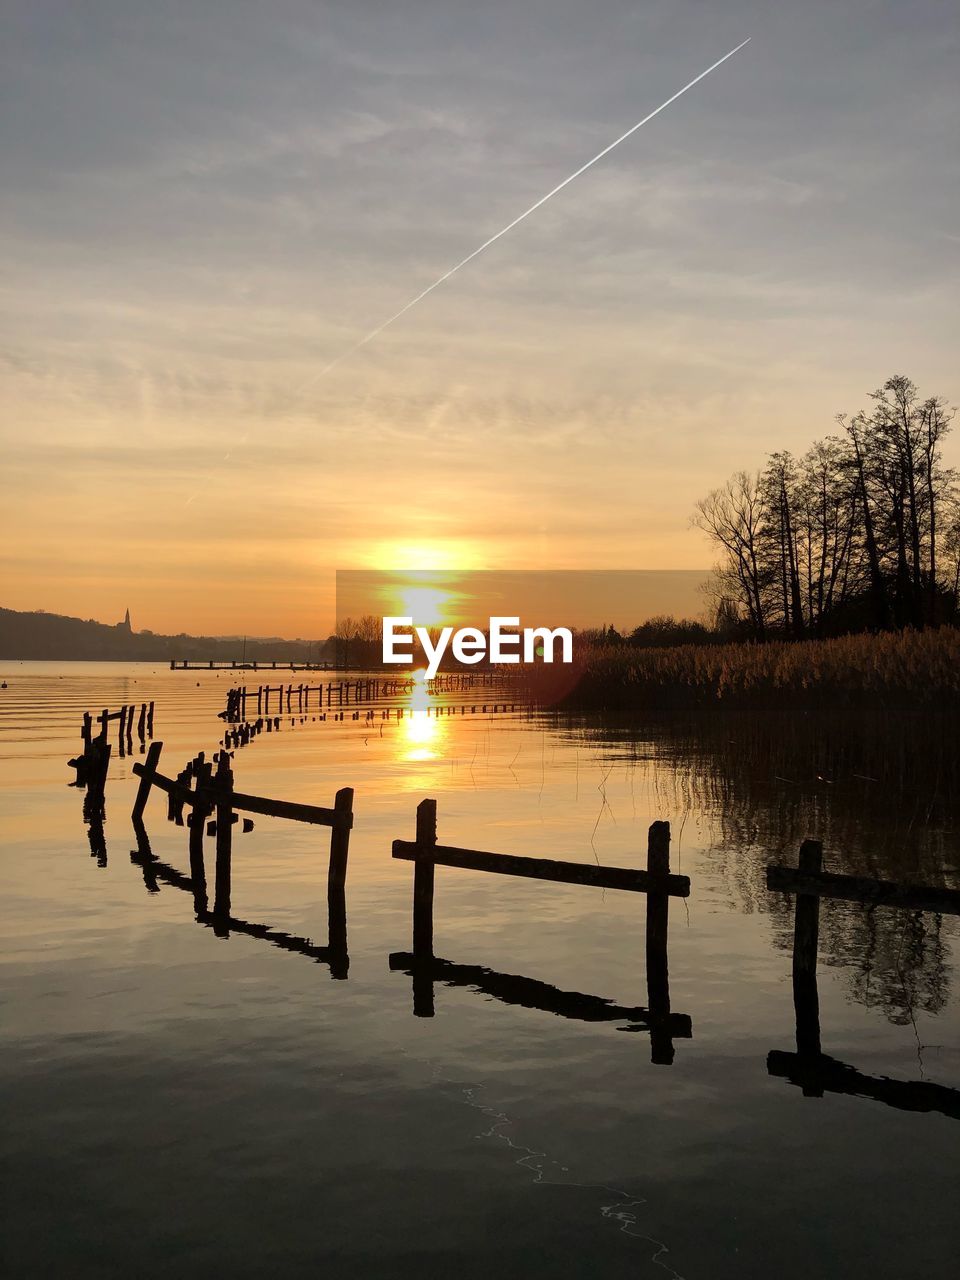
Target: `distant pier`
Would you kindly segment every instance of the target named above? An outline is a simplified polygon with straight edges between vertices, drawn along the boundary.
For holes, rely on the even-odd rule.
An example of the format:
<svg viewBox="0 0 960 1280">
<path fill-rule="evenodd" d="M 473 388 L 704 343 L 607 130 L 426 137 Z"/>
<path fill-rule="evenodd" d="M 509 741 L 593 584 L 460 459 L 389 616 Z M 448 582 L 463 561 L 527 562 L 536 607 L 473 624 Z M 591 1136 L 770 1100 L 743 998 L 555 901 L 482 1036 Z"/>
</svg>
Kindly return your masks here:
<svg viewBox="0 0 960 1280">
<path fill-rule="evenodd" d="M 170 669 L 187 671 L 200 670 L 275 670 L 296 672 L 301 671 L 327 671 L 337 669 L 335 664 L 330 662 L 312 662 L 308 661 L 298 662 L 243 660 L 190 660 L 170 659 Z"/>
</svg>

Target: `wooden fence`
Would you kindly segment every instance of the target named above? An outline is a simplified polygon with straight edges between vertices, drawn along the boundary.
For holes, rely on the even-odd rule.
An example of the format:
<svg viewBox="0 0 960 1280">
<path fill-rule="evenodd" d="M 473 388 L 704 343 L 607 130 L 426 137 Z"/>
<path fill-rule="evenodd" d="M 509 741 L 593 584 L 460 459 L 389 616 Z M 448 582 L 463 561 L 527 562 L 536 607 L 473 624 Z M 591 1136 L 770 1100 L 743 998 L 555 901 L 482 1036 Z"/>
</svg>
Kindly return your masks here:
<svg viewBox="0 0 960 1280">
<path fill-rule="evenodd" d="M 119 730 L 118 736 L 121 746 L 126 742 L 132 742 L 135 721 L 137 736 L 142 743 L 147 738 L 152 738 L 154 729 L 154 701 L 140 704 L 138 715 L 137 704 L 125 705 L 118 711 L 112 712 L 105 707 L 95 719 L 100 726 L 100 736 L 107 738 L 109 724 L 114 721 L 118 722 Z M 81 736 L 85 745 L 89 745 L 92 739 L 92 731 L 94 719 L 90 712 L 84 712 Z"/>
<path fill-rule="evenodd" d="M 823 844 L 807 839 L 800 848 L 797 868 L 769 864 L 765 872 L 768 891 L 796 894 L 792 956 L 792 975 L 796 1030 L 796 1054 L 773 1050 L 767 1057 L 768 1072 L 801 1087 L 805 1096 L 820 1097 L 826 1092 L 849 1094 L 877 1100 L 902 1110 L 935 1111 L 960 1120 L 960 1091 L 926 1081 L 906 1081 L 866 1075 L 822 1052 L 817 972 L 820 898 L 832 898 L 877 907 L 960 915 L 960 890 L 899 883 L 823 871 Z"/>
<path fill-rule="evenodd" d="M 415 1016 L 435 1016 L 435 984 L 471 989 L 500 1002 L 590 1022 L 623 1021 L 623 1030 L 649 1032 L 654 1063 L 672 1063 L 675 1039 L 692 1037 L 691 1018 L 671 1012 L 667 953 L 669 898 L 690 896 L 690 878 L 670 872 L 670 823 L 654 822 L 649 829 L 645 868 L 638 869 L 520 856 L 440 844 L 437 837 L 437 803 L 427 798 L 417 806 L 415 839 L 393 841 L 392 858 L 413 862 L 412 951 L 391 953 L 389 967 L 412 977 Z M 162 882 L 193 894 L 197 920 L 221 936 L 239 932 L 330 965 L 333 977 L 346 977 L 348 965 L 344 890 L 353 820 L 353 788 L 340 788 L 331 808 L 246 794 L 236 789 L 228 751 L 223 750 L 208 763 L 201 752 L 174 779 L 159 772 L 163 742 L 151 742 L 145 760 L 132 766 L 139 783 L 132 813 L 138 848 L 131 856 L 141 866 L 148 889 Z M 647 1006 L 630 1006 L 475 964 L 457 964 L 433 954 L 436 867 L 641 893 L 646 897 L 646 950 Z M 864 1074 L 822 1052 L 817 976 L 820 900 L 825 897 L 879 908 L 960 915 L 960 890 L 825 872 L 821 843 L 807 839 L 800 848 L 797 866 L 769 865 L 766 869 L 767 890 L 795 895 L 792 970 L 797 1052 L 770 1051 L 767 1072 L 799 1086 L 808 1097 L 834 1092 L 874 1099 L 904 1110 L 937 1112 L 960 1119 L 960 1091 L 924 1081 L 896 1080 Z M 255 814 L 329 827 L 327 947 L 235 916 L 231 913 L 232 833 L 241 816 Z M 77 785 L 87 785 L 84 813 L 90 825 L 91 850 L 105 866 L 103 786 L 111 750 L 106 731 L 116 718 L 128 733 L 133 716 L 103 711 L 99 736 L 92 737 L 90 713 L 84 719 L 85 765 L 76 759 Z M 188 809 L 190 874 L 183 873 L 152 855 L 143 817 L 154 786 L 167 796 L 169 818 L 181 825 Z M 209 910 L 203 836 L 216 839 L 213 908 Z M 141 707 L 140 726 L 152 728 L 152 703 Z M 253 820 L 244 816 L 242 831 L 253 830 Z M 250 734 L 237 729 L 236 741 L 249 741 Z M 260 721 L 255 732 L 274 722 Z"/>
<path fill-rule="evenodd" d="M 155 786 L 170 797 L 170 817 L 185 805 L 190 807 L 190 853 L 202 855 L 204 824 L 213 817 L 208 833 L 216 836 L 215 912 L 229 913 L 232 842 L 232 829 L 239 813 L 254 813 L 331 828 L 328 870 L 328 886 L 342 888 L 346 878 L 350 835 L 353 825 L 353 788 L 343 788 L 336 793 L 333 807 L 329 808 L 251 795 L 235 790 L 229 754 L 222 750 L 215 759 L 216 770 L 200 756 L 176 780 L 164 776 L 157 770 L 163 743 L 151 744 L 145 763 L 134 763 L 133 770 L 140 782 L 132 813 L 134 825 L 141 824 L 151 790 Z"/>
<path fill-rule="evenodd" d="M 669 897 L 688 897 L 691 885 L 688 877 L 669 873 L 670 828 L 667 822 L 655 822 L 649 829 L 646 869 L 632 869 L 518 856 L 443 845 L 437 842 L 436 800 L 426 799 L 418 806 L 414 841 L 394 840 L 391 856 L 414 862 L 413 911 L 413 951 L 390 956 L 391 968 L 404 970 L 413 977 L 414 1014 L 425 1017 L 434 1016 L 434 982 L 470 986 L 482 991 L 497 987 L 497 998 L 509 1003 L 530 1004 L 556 1013 L 560 1009 L 592 1013 L 593 1021 L 604 1008 L 612 1018 L 626 1018 L 651 1033 L 651 1059 L 668 1065 L 674 1058 L 673 1038 L 692 1035 L 690 1019 L 670 1012 L 667 947 Z M 597 997 L 556 990 L 544 984 L 472 966 L 455 965 L 434 955 L 434 905 L 435 871 L 437 866 L 563 883 L 638 892 L 646 894 L 646 958 L 649 1009 L 625 1010 Z"/>
<path fill-rule="evenodd" d="M 249 716 L 268 716 L 272 713 L 304 714 L 312 709 L 318 711 L 337 709 L 408 695 L 416 685 L 410 676 L 374 676 L 355 679 L 344 679 L 313 685 L 307 683 L 270 685 L 258 685 L 256 689 L 243 685 L 228 690 L 226 707 L 220 718 L 233 722 L 247 720 Z M 504 678 L 491 671 L 468 673 L 439 673 L 427 686 L 432 695 L 445 695 L 493 686 Z M 477 705 L 471 705 L 471 710 L 476 713 Z"/>
<path fill-rule="evenodd" d="M 135 720 L 142 752 L 147 737 L 153 736 L 154 702 L 141 704 L 138 719 L 136 705 L 124 705 L 119 711 L 111 712 L 105 707 L 95 719 L 100 727 L 98 736 L 93 734 L 94 716 L 88 711 L 84 713 L 81 728 L 82 751 L 75 757 L 68 760 L 68 766 L 77 771 L 73 786 L 86 787 L 88 808 L 98 804 L 102 808 L 112 749 L 109 739 L 109 725 L 115 721 L 119 724 L 118 744 L 120 758 L 131 751 Z"/>
</svg>

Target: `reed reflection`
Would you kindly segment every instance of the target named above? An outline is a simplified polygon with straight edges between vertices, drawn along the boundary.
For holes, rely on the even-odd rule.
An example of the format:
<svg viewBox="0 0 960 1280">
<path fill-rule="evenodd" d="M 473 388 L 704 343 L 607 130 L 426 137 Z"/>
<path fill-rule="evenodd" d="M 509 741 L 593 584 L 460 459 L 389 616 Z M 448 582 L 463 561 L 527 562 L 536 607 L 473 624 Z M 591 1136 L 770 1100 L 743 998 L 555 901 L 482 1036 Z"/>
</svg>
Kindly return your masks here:
<svg viewBox="0 0 960 1280">
<path fill-rule="evenodd" d="M 960 884 L 960 859 L 956 833 L 960 826 L 960 755 L 956 747 L 955 716 L 926 707 L 914 714 L 898 714 L 896 736 L 882 713 L 827 711 L 797 715 L 712 709 L 709 713 L 651 717 L 641 722 L 626 716 L 550 718 L 568 739 L 603 749 L 604 756 L 650 780 L 662 811 L 705 815 L 710 851 L 704 870 L 730 908 L 770 916 L 777 948 L 791 948 L 793 919 L 790 903 L 765 889 L 764 866 L 770 859 L 790 859 L 808 836 L 828 841 L 831 870 L 927 884 Z M 909 1025 L 918 1009 L 935 1016 L 945 1008 L 950 988 L 949 939 L 957 927 L 938 914 L 873 912 L 839 901 L 825 914 L 819 938 L 824 960 L 842 973 L 853 998 L 898 1025 Z"/>
<path fill-rule="evenodd" d="M 960 1091 L 925 1080 L 903 1080 L 869 1075 L 822 1052 L 817 969 L 821 897 L 842 897 L 873 909 L 888 910 L 889 914 L 960 913 L 960 891 L 908 885 L 865 878 L 825 874 L 822 870 L 822 846 L 816 841 L 805 841 L 801 847 L 797 872 L 775 865 L 768 868 L 768 887 L 795 894 L 792 966 L 796 1053 L 772 1050 L 767 1057 L 768 1074 L 782 1078 L 801 1088 L 805 1097 L 822 1097 L 829 1092 L 876 1100 L 896 1109 L 918 1112 L 935 1112 L 960 1120 Z"/>
</svg>

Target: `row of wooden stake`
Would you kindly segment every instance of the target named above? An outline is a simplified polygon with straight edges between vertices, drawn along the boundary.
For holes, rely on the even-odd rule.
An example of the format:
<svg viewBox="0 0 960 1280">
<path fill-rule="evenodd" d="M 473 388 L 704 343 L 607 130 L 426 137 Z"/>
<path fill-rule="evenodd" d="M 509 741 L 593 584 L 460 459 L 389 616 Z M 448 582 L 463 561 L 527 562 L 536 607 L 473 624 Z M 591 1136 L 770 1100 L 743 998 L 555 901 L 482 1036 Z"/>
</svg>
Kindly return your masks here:
<svg viewBox="0 0 960 1280">
<path fill-rule="evenodd" d="M 260 684 L 256 690 L 241 686 L 228 690 L 226 708 L 221 717 L 229 721 L 247 720 L 249 703 L 250 715 L 269 716 L 272 702 L 276 711 L 292 714 L 308 712 L 312 707 L 317 710 L 343 707 L 409 694 L 415 683 L 411 677 L 365 677 L 360 679 L 332 681 L 317 685 L 303 683 L 272 686 Z M 437 675 L 429 684 L 430 693 L 436 695 L 492 686 L 496 677 L 492 672 L 448 673 Z"/>
<path fill-rule="evenodd" d="M 649 829 L 646 868 L 638 869 L 525 857 L 439 844 L 436 800 L 426 798 L 417 807 L 415 839 L 393 841 L 392 857 L 413 862 L 412 951 L 390 955 L 391 968 L 406 970 L 413 978 L 414 1012 L 420 1016 L 433 1016 L 433 982 L 482 981 L 485 971 L 440 960 L 434 953 L 435 872 L 438 866 L 509 876 L 643 893 L 646 898 L 646 956 L 648 1009 L 630 1011 L 650 1033 L 652 1061 L 669 1064 L 673 1059 L 673 1038 L 691 1035 L 690 1018 L 671 1012 L 667 955 L 669 898 L 689 896 L 690 878 L 670 872 L 670 823 L 654 822 Z M 145 763 L 133 765 L 140 783 L 133 811 L 134 826 L 140 831 L 150 790 L 156 785 L 168 795 L 168 816 L 181 823 L 183 808 L 189 806 L 191 872 L 202 878 L 204 833 L 216 836 L 214 916 L 223 921 L 229 917 L 232 831 L 240 813 L 255 813 L 331 827 L 328 878 L 332 920 L 343 918 L 344 953 L 335 948 L 345 977 L 345 918 L 342 906 L 353 817 L 353 789 L 338 790 L 332 809 L 246 795 L 236 791 L 228 752 L 222 751 L 209 764 L 200 754 L 173 780 L 158 771 L 162 743 L 152 743 Z M 821 1058 L 816 978 L 820 897 L 830 897 L 906 909 L 960 914 L 960 891 L 926 886 L 913 886 L 823 872 L 821 844 L 807 840 L 801 848 L 798 867 L 770 866 L 767 870 L 768 889 L 796 895 L 793 973 L 798 1055 L 806 1065 Z M 771 1055 L 771 1073 L 795 1077 L 798 1071 L 789 1055 Z M 806 1067 L 801 1082 L 816 1092 Z M 244 830 L 252 829 L 252 821 L 245 819 Z M 841 1078 L 850 1084 L 849 1068 Z"/>
</svg>

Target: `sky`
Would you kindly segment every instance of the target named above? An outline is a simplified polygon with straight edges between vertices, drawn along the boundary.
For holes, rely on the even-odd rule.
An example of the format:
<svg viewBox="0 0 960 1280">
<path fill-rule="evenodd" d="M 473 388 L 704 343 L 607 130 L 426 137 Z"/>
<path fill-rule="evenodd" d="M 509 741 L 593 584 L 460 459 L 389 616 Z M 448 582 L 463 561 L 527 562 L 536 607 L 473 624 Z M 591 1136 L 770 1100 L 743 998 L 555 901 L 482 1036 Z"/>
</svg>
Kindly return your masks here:
<svg viewBox="0 0 960 1280">
<path fill-rule="evenodd" d="M 394 0 L 6 1 L 0 45 L 1 248 L 0 605 L 116 621 L 129 606 L 136 630 L 317 636 L 331 629 L 335 569 L 695 569 L 711 564 L 711 547 L 689 521 L 695 501 L 739 468 L 756 468 L 773 449 L 803 450 L 893 373 L 908 373 L 925 393 L 960 401 L 957 343 L 960 11 L 950 2 L 715 0 Z M 330 362 L 607 144 L 748 35 L 749 45 L 360 351 L 322 375 Z"/>
</svg>

